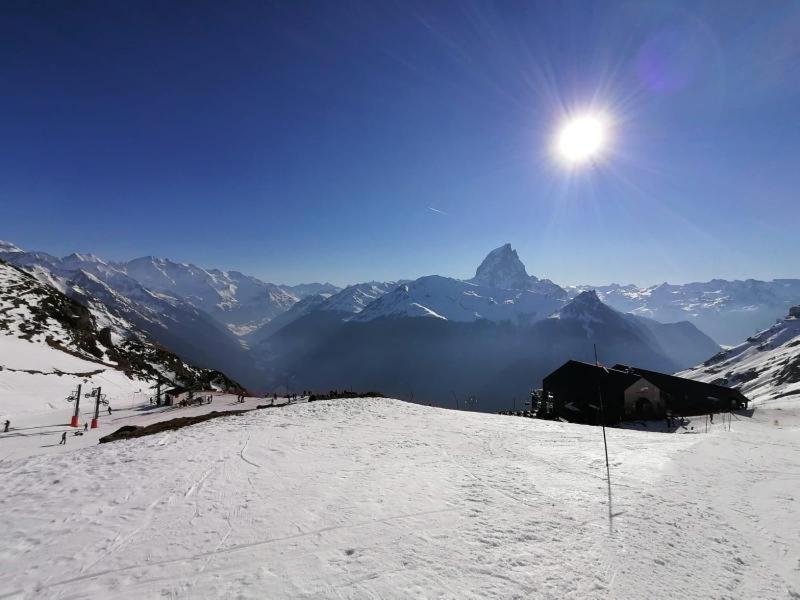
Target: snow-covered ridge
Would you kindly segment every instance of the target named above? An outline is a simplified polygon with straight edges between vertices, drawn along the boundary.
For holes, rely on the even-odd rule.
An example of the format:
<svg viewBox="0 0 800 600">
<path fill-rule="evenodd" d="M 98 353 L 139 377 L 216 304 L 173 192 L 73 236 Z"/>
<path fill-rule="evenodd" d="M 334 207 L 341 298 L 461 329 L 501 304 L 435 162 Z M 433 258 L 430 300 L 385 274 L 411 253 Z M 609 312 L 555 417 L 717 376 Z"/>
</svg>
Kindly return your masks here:
<svg viewBox="0 0 800 600">
<path fill-rule="evenodd" d="M 466 322 L 483 319 L 493 321 L 528 322 L 545 317 L 561 305 L 560 301 L 548 295 L 528 290 L 492 288 L 465 281 L 433 275 L 420 278 L 412 282 L 400 285 L 371 304 L 350 320 L 363 322 L 385 317 L 424 317 Z"/>
<path fill-rule="evenodd" d="M 780 320 L 771 327 L 747 339 L 744 343 L 719 353 L 695 368 L 685 371 L 681 375 L 699 380 L 737 387 L 746 395 L 755 401 L 764 402 L 772 402 L 783 398 L 789 400 L 800 401 L 800 307 L 795 307 L 791 314 Z"/>
</svg>

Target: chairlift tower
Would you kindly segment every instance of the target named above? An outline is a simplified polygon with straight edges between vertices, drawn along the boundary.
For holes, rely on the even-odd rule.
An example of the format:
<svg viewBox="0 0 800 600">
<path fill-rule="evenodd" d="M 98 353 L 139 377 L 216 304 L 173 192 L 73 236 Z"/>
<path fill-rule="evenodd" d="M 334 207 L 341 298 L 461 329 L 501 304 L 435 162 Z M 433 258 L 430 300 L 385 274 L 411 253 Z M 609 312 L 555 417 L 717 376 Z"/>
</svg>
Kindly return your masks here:
<svg viewBox="0 0 800 600">
<path fill-rule="evenodd" d="M 70 392 L 72 393 L 66 398 L 67 402 L 75 402 L 75 408 L 73 416 L 71 417 L 70 426 L 73 427 L 79 427 L 79 409 L 80 405 L 81 391 L 82 387 L 80 382 L 77 387 L 77 391 Z"/>
<path fill-rule="evenodd" d="M 91 389 L 93 390 L 89 393 L 85 394 L 85 397 L 89 398 L 93 397 L 96 399 L 95 406 L 95 413 L 90 426 L 93 429 L 98 428 L 99 422 L 99 413 L 101 404 L 108 404 L 105 394 L 104 396 L 101 391 L 101 387 Z"/>
</svg>

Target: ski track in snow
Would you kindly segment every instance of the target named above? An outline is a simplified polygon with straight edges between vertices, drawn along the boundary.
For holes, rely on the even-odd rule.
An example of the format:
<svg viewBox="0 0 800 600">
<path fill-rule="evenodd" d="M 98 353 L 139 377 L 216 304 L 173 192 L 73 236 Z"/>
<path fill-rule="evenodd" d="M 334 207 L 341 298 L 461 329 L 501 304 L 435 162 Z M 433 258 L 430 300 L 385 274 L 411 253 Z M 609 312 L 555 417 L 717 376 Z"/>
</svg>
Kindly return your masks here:
<svg viewBox="0 0 800 600">
<path fill-rule="evenodd" d="M 597 428 L 422 407 L 382 398 L 312 403 L 222 418 L 164 434 L 54 454 L 11 459 L 0 464 L 5 490 L 0 502 L 0 524 L 7 541 L 0 549 L 0 598 L 403 598 L 792 598 L 800 590 L 800 411 L 758 411 L 753 419 L 735 420 L 729 433 L 717 422 L 709 434 L 668 435 L 612 429 L 608 431 L 613 483 L 613 533 L 609 534 L 602 437 Z"/>
</svg>

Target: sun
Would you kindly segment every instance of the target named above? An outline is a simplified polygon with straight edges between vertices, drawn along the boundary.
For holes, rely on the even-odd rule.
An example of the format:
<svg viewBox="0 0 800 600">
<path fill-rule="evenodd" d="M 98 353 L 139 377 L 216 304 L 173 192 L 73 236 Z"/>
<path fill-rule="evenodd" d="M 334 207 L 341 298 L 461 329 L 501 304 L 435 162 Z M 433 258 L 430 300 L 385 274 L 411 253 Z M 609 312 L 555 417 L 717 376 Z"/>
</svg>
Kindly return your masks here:
<svg viewBox="0 0 800 600">
<path fill-rule="evenodd" d="M 556 151 L 560 159 L 568 165 L 578 165 L 598 158 L 606 148 L 608 143 L 608 124 L 607 119 L 600 115 L 586 114 L 569 119 L 558 132 L 556 143 Z"/>
</svg>

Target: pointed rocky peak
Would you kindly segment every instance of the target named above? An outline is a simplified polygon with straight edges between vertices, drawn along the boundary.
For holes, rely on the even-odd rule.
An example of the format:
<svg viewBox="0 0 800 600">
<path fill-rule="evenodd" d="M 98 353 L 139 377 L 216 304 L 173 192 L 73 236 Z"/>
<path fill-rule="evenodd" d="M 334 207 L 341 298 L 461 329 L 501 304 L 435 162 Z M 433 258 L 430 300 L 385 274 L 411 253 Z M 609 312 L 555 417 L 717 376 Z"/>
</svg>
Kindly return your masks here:
<svg viewBox="0 0 800 600">
<path fill-rule="evenodd" d="M 528 274 L 516 251 L 508 243 L 491 251 L 477 269 L 475 277 L 471 281 L 472 283 L 500 289 L 529 289 L 531 284 L 531 278 Z"/>
</svg>

